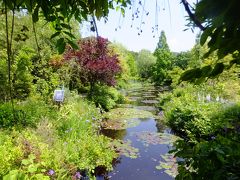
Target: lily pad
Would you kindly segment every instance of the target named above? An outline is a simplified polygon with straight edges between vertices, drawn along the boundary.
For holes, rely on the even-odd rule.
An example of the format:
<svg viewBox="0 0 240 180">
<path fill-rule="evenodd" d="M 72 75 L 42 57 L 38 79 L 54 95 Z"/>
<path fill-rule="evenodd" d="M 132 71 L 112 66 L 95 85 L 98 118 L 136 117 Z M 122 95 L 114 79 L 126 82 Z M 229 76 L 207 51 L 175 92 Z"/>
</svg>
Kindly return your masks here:
<svg viewBox="0 0 240 180">
<path fill-rule="evenodd" d="M 134 102 L 142 98 L 143 97 L 134 96 L 127 98 L 130 100 L 128 101 L 133 101 Z"/>
<path fill-rule="evenodd" d="M 149 111 L 156 111 L 156 108 L 153 106 L 136 106 L 136 109 L 140 110 Z"/>
<path fill-rule="evenodd" d="M 170 145 L 174 143 L 172 142 L 175 142 L 177 138 L 178 137 L 171 134 L 165 133 L 159 133 L 153 132 L 143 131 L 141 132 L 137 132 L 133 134 L 137 137 L 138 141 L 141 141 L 145 146 L 161 144 L 170 144 Z"/>
<path fill-rule="evenodd" d="M 128 128 L 137 126 L 140 122 L 140 120 L 136 118 L 131 118 L 133 119 L 125 119 L 127 120 L 119 119 L 111 119 L 103 120 L 105 121 L 101 122 L 101 126 L 105 129 L 119 130 L 126 129 Z"/>
<path fill-rule="evenodd" d="M 109 112 L 105 113 L 104 118 L 105 116 L 105 119 L 101 124 L 103 128 L 108 129 L 112 129 L 117 130 L 124 129 L 137 126 L 140 122 L 139 118 L 145 118 L 154 117 L 154 115 L 150 112 L 147 111 L 130 108 L 115 108 L 117 109 L 113 109 Z"/>
<path fill-rule="evenodd" d="M 141 92 L 135 91 L 136 92 L 131 92 L 127 94 L 130 96 L 137 96 L 141 95 Z"/>
<path fill-rule="evenodd" d="M 144 100 L 140 102 L 143 102 L 141 103 L 150 104 L 156 104 L 160 102 L 156 100 Z"/>
<path fill-rule="evenodd" d="M 117 107 L 120 108 L 132 108 L 134 106 L 131 104 L 118 104 Z"/>
<path fill-rule="evenodd" d="M 154 99 L 158 97 L 154 95 L 153 95 L 143 95 L 142 98 L 149 99 Z"/>
<path fill-rule="evenodd" d="M 159 161 L 159 165 L 156 166 L 156 169 L 160 170 L 164 170 L 164 172 L 170 176 L 175 177 L 177 176 L 178 172 L 177 160 L 176 159 L 172 154 L 167 154 L 169 153 L 162 155 L 161 156 L 163 160 Z"/>
<path fill-rule="evenodd" d="M 119 155 L 123 155 L 127 157 L 135 159 L 136 158 L 139 156 L 139 149 L 135 148 L 131 146 L 131 142 L 130 140 L 126 141 L 118 140 L 114 139 L 116 140 L 113 140 L 111 144 L 111 148 L 116 151 Z"/>
</svg>

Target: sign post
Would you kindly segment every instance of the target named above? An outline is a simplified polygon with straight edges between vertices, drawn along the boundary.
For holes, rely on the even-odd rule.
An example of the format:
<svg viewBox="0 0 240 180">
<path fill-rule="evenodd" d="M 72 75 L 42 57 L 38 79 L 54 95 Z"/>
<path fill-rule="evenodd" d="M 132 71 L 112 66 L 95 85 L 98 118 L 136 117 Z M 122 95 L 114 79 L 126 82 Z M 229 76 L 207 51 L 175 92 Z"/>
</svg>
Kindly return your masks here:
<svg viewBox="0 0 240 180">
<path fill-rule="evenodd" d="M 59 90 L 59 89 L 54 90 L 53 100 L 57 103 L 60 108 L 60 104 L 63 103 L 64 99 L 64 86 L 61 87 L 63 88 Z"/>
</svg>

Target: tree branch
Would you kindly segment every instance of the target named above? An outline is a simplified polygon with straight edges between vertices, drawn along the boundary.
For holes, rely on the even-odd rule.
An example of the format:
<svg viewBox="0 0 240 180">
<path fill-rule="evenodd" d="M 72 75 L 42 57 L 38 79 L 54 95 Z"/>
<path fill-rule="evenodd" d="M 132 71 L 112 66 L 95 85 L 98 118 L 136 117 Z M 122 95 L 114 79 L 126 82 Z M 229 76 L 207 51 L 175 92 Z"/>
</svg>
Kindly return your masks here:
<svg viewBox="0 0 240 180">
<path fill-rule="evenodd" d="M 92 17 L 93 23 L 96 33 L 97 37 L 99 37 L 98 30 L 96 22 L 94 15 Z"/>
<path fill-rule="evenodd" d="M 191 11 L 189 7 L 189 2 L 188 4 L 187 0 L 181 0 L 181 1 L 183 4 L 185 8 L 185 9 L 187 12 L 189 16 L 196 26 L 202 30 L 203 31 L 207 28 L 205 27 L 201 24 L 201 23 Z"/>
</svg>

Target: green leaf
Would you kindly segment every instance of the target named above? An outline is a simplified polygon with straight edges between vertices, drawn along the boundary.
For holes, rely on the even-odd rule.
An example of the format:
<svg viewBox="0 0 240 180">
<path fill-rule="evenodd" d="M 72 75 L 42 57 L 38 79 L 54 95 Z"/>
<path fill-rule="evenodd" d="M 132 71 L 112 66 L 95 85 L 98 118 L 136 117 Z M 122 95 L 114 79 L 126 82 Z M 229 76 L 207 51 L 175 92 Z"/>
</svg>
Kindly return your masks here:
<svg viewBox="0 0 240 180">
<path fill-rule="evenodd" d="M 50 36 L 52 37 L 50 37 L 51 39 L 55 38 L 55 37 L 60 35 L 62 33 L 58 31 L 59 32 L 57 32 Z"/>
<path fill-rule="evenodd" d="M 23 165 L 27 165 L 31 163 L 30 162 L 28 159 L 23 159 L 22 162 Z"/>
<path fill-rule="evenodd" d="M 70 30 L 71 28 L 71 26 L 65 23 L 60 23 L 60 24 L 62 27 Z"/>
<path fill-rule="evenodd" d="M 3 180 L 26 180 L 27 179 L 25 175 L 26 174 L 24 174 L 18 170 L 13 170 L 8 173 L 8 174 L 3 177 Z"/>
<path fill-rule="evenodd" d="M 217 63 L 212 71 L 210 75 L 212 77 L 214 77 L 223 72 L 224 68 L 224 64 L 222 63 Z"/>
<path fill-rule="evenodd" d="M 61 38 L 57 40 L 57 44 L 56 45 L 58 49 L 58 51 L 61 55 L 63 53 L 65 49 L 66 43 L 64 40 L 64 38 Z"/>
<path fill-rule="evenodd" d="M 37 171 L 37 166 L 33 164 L 31 164 L 28 168 L 28 172 L 33 173 Z"/>
<path fill-rule="evenodd" d="M 200 44 L 203 46 L 209 36 L 211 36 L 212 30 L 213 32 L 212 28 L 208 28 L 205 30 L 204 31 L 201 36 L 200 40 Z"/>
<path fill-rule="evenodd" d="M 79 47 L 75 42 L 68 39 L 68 44 L 70 44 L 73 49 L 79 49 Z"/>
<path fill-rule="evenodd" d="M 4 1 L 9 9 L 12 10 L 13 10 L 14 7 L 13 2 L 14 1 L 6 0 L 8 1 Z M 2 4 L 1 3 L 1 5 L 2 5 Z"/>
<path fill-rule="evenodd" d="M 201 72 L 202 77 L 208 77 L 211 73 L 212 69 L 211 65 L 207 65 L 209 66 L 205 66 L 201 68 L 202 74 Z"/>
<path fill-rule="evenodd" d="M 75 39 L 75 37 L 72 33 L 65 31 L 62 32 L 67 35 L 71 38 Z"/>
<path fill-rule="evenodd" d="M 180 80 L 183 81 L 187 81 L 192 80 L 196 78 L 199 78 L 201 76 L 202 72 L 200 68 L 194 68 L 196 69 L 191 69 L 186 71 L 181 75 Z"/>
</svg>

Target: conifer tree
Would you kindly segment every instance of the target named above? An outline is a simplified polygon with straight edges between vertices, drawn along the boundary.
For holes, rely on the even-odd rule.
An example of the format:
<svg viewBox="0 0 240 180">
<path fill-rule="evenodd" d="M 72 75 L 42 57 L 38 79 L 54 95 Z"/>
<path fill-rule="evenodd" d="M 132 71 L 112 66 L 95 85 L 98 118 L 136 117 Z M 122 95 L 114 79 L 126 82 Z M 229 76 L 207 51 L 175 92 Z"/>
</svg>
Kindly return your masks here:
<svg viewBox="0 0 240 180">
<path fill-rule="evenodd" d="M 159 41 L 155 50 L 154 55 L 157 59 L 156 63 L 153 69 L 153 81 L 158 85 L 167 85 L 171 84 L 171 79 L 168 74 L 168 70 L 171 70 L 172 58 L 172 54 L 167 43 L 167 39 L 164 31 L 162 31 L 160 37 L 159 36 Z"/>
</svg>

